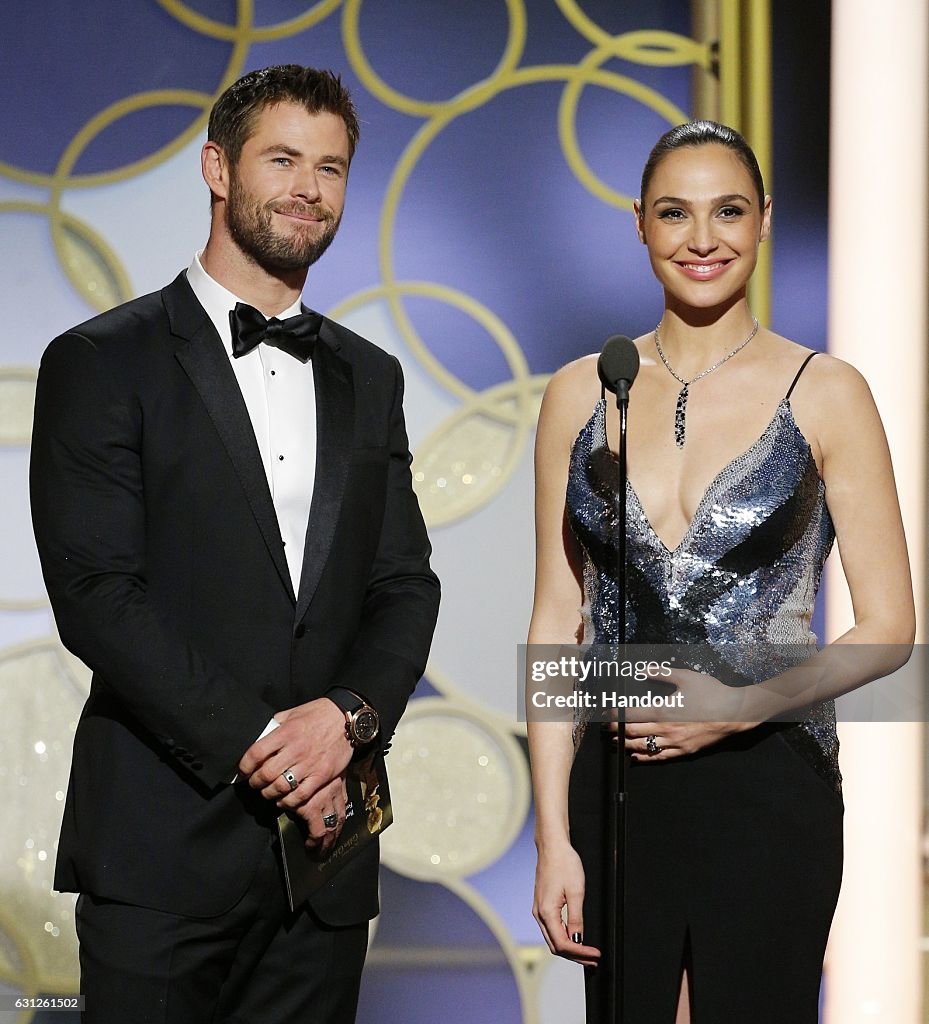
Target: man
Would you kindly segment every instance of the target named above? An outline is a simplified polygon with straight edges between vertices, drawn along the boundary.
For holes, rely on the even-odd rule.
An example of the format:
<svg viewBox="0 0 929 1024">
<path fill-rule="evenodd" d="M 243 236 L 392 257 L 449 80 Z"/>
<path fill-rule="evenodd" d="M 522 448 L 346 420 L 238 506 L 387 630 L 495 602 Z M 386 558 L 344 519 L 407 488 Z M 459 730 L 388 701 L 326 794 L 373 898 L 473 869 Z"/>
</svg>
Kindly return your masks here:
<svg viewBox="0 0 929 1024">
<path fill-rule="evenodd" d="M 345 816 L 342 776 L 356 749 L 371 741 L 386 747 L 425 662 L 439 604 L 425 529 L 411 485 L 399 363 L 358 336 L 299 306 L 307 271 L 336 235 L 359 125 L 349 96 L 332 74 L 289 64 L 249 73 L 221 96 L 212 112 L 201 168 L 212 197 L 210 240 L 188 269 L 166 288 L 105 313 L 55 339 L 43 357 L 38 383 L 31 474 L 33 520 L 45 578 L 63 642 L 94 670 L 91 691 L 78 728 L 57 864 L 56 887 L 79 893 L 77 920 L 87 1021 L 178 1024 L 353 1021 L 370 917 L 377 913 L 377 844 L 344 865 L 333 881 L 294 914 L 287 907 L 276 843 L 275 819 L 283 806 L 304 819 L 311 841 L 329 847 Z"/>
</svg>

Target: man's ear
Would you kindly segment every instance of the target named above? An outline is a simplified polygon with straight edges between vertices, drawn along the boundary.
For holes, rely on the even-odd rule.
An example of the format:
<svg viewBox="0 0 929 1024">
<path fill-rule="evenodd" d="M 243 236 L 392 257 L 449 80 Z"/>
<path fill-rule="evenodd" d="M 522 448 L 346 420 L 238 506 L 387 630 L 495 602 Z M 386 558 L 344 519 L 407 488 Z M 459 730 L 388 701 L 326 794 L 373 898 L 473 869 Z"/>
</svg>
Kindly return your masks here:
<svg viewBox="0 0 929 1024">
<path fill-rule="evenodd" d="M 229 178 L 229 165 L 225 154 L 221 147 L 213 141 L 208 140 L 204 145 L 201 152 L 201 165 L 202 175 L 212 194 L 217 198 L 226 199 L 228 194 Z"/>
</svg>

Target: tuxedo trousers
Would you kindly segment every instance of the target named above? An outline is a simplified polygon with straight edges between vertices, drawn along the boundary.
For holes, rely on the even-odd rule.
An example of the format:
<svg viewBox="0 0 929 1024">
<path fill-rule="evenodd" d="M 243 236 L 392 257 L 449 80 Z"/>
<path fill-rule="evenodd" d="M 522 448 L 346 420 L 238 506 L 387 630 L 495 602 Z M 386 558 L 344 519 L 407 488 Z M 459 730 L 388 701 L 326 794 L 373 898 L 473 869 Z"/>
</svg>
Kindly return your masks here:
<svg viewBox="0 0 929 1024">
<path fill-rule="evenodd" d="M 367 949 L 368 923 L 337 928 L 324 925 L 306 905 L 291 913 L 286 897 L 277 843 L 268 848 L 247 891 L 232 909 L 217 917 L 202 919 L 189 918 L 83 894 L 78 899 L 76 922 L 80 945 L 81 991 L 85 998 L 84 1024 L 267 1024 L 354 1024 L 362 969 Z"/>
</svg>

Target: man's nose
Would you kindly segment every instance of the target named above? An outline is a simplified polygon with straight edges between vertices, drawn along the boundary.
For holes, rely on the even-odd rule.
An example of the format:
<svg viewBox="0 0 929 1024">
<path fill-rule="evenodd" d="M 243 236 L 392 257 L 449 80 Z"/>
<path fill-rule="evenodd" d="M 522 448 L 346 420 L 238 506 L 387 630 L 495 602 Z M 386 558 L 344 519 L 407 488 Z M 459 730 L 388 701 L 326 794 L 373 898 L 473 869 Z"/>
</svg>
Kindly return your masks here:
<svg viewBox="0 0 929 1024">
<path fill-rule="evenodd" d="M 321 195 L 317 173 L 315 168 L 298 169 L 292 183 L 291 192 L 293 196 L 307 202 L 314 203 L 320 201 Z"/>
</svg>

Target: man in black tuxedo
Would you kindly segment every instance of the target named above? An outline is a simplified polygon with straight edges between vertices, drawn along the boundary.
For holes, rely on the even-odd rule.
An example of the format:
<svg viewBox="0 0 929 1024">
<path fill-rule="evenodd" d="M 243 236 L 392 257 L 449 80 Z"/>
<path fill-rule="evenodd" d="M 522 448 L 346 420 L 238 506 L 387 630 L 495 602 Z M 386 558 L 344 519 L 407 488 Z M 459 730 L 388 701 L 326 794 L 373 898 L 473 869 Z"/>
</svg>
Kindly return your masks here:
<svg viewBox="0 0 929 1024">
<path fill-rule="evenodd" d="M 223 93 L 212 112 L 201 167 L 212 196 L 210 240 L 191 266 L 162 291 L 131 301 L 57 337 L 43 356 L 38 382 L 31 468 L 32 512 L 43 571 L 63 643 L 93 669 L 92 688 L 75 736 L 73 765 L 58 854 L 56 887 L 80 893 L 77 918 L 86 1019 L 94 1024 L 329 1023 L 353 1021 L 370 917 L 377 913 L 377 843 L 350 861 L 308 905 L 290 913 L 281 876 L 274 821 L 283 806 L 304 819 L 312 842 L 330 846 L 345 817 L 343 774 L 356 749 L 375 742 L 386 747 L 425 664 L 440 597 L 425 529 L 412 488 L 398 362 L 349 330 L 299 305 L 309 266 L 322 255 L 338 228 L 359 125 L 349 96 L 332 74 L 291 64 L 250 73 Z"/>
</svg>

